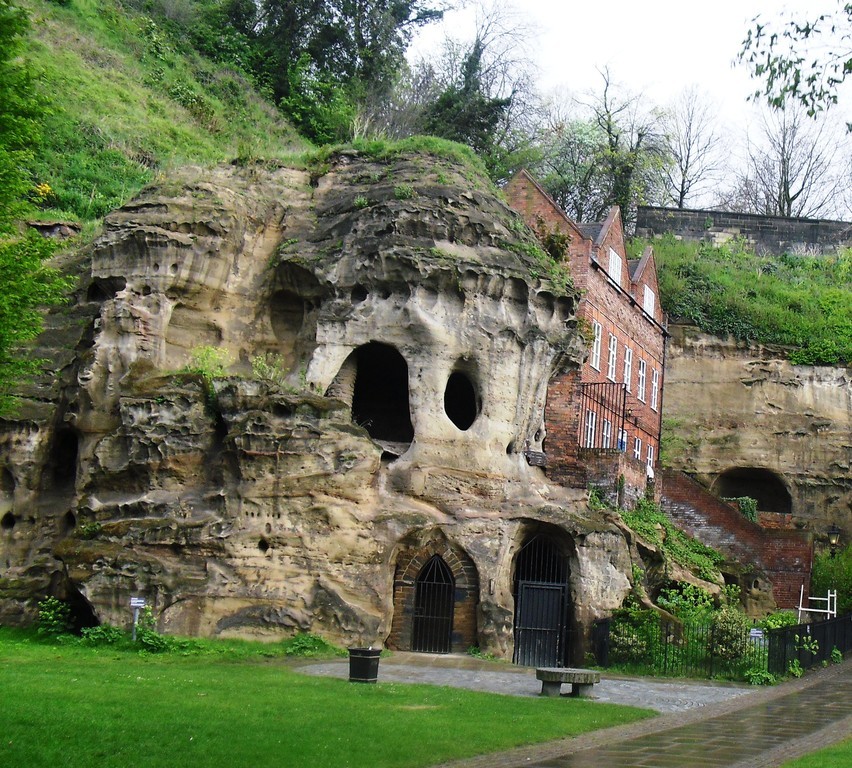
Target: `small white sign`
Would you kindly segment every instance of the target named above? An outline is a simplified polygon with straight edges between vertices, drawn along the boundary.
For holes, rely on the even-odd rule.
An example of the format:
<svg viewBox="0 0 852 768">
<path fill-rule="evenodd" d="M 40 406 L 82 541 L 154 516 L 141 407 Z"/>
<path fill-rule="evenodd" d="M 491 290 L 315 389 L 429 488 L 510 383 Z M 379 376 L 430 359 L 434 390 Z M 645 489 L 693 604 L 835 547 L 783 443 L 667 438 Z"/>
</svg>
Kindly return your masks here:
<svg viewBox="0 0 852 768">
<path fill-rule="evenodd" d="M 139 597 L 131 597 L 130 604 L 131 608 L 145 608 L 146 604 L 145 598 Z"/>
<path fill-rule="evenodd" d="M 764 637 L 764 632 L 760 629 L 750 629 L 750 637 L 759 639 Z"/>
</svg>

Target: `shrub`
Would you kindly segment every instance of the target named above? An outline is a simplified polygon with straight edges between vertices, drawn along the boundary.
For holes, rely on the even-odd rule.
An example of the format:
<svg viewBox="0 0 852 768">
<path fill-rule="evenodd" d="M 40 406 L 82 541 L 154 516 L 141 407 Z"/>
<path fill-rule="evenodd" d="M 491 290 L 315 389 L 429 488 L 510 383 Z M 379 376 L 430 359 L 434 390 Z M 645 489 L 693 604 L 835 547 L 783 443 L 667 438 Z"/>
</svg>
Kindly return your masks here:
<svg viewBox="0 0 852 768">
<path fill-rule="evenodd" d="M 287 656 L 308 657 L 332 655 L 343 655 L 345 651 L 329 643 L 323 638 L 317 635 L 310 633 L 301 633 L 282 642 L 282 646 Z"/>
<path fill-rule="evenodd" d="M 794 626 L 799 623 L 797 614 L 792 611 L 777 611 L 767 616 L 759 622 L 760 629 L 771 630 L 789 626 Z"/>
<path fill-rule="evenodd" d="M 83 644 L 96 646 L 101 645 L 113 645 L 121 642 L 127 639 L 125 632 L 118 628 L 107 624 L 102 624 L 94 627 L 84 628 L 81 632 Z"/>
<path fill-rule="evenodd" d="M 845 614 L 852 611 L 852 543 L 832 557 L 828 551 L 818 554 L 814 559 L 811 581 L 811 595 L 817 597 L 824 597 L 829 590 L 836 590 L 838 614 Z"/>
<path fill-rule="evenodd" d="M 40 635 L 55 638 L 70 632 L 72 627 L 71 622 L 71 610 L 69 604 L 52 597 L 47 597 L 38 603 L 38 628 L 36 632 Z"/>
<path fill-rule="evenodd" d="M 750 646 L 749 634 L 750 626 L 750 621 L 746 615 L 740 611 L 729 607 L 724 607 L 712 617 L 713 635 L 713 652 L 721 658 L 727 661 L 734 661 L 745 657 Z"/>
<path fill-rule="evenodd" d="M 679 618 L 684 619 L 695 619 L 706 618 L 713 610 L 714 606 L 713 599 L 710 593 L 700 587 L 686 583 L 680 583 L 675 587 L 662 589 L 657 599 L 657 604 Z"/>
<path fill-rule="evenodd" d="M 778 678 L 772 673 L 762 668 L 752 667 L 745 671 L 743 675 L 746 681 L 752 685 L 773 685 L 778 682 Z"/>
</svg>

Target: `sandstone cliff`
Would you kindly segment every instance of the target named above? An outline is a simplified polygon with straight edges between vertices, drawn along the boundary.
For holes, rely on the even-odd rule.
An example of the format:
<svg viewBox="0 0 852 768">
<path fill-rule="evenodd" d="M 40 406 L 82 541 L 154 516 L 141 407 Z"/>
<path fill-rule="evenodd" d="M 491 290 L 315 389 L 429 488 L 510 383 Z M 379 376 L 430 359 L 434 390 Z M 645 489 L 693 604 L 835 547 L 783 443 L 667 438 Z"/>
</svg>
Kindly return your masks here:
<svg viewBox="0 0 852 768">
<path fill-rule="evenodd" d="M 504 655 L 511 647 L 515 556 L 527 541 L 546 533 L 568 557 L 572 628 L 586 632 L 592 620 L 619 605 L 629 589 L 630 554 L 622 531 L 577 493 L 553 486 L 524 454 L 541 449 L 547 377 L 578 364 L 583 352 L 574 314 L 576 297 L 528 240 L 515 214 L 458 162 L 411 154 L 380 161 L 352 153 L 334 157 L 327 168 L 312 171 L 259 166 L 183 170 L 109 216 L 91 251 L 78 257 L 86 275 L 75 304 L 52 317 L 39 346 L 60 371 L 29 388 L 17 416 L 3 423 L 0 499 L 0 620 L 25 621 L 48 590 L 73 600 L 80 618 L 126 625 L 130 595 L 146 596 L 165 630 L 189 634 L 276 636 L 298 630 L 317 630 L 336 642 L 405 645 L 410 640 L 412 569 L 438 554 L 451 570 L 457 596 L 453 649 L 475 644 Z M 228 377 L 185 372 L 193 349 L 209 346 L 230 354 Z M 262 358 L 275 375 L 257 377 L 251 365 Z"/>
<path fill-rule="evenodd" d="M 664 410 L 667 431 L 673 439 L 670 461 L 675 468 L 689 472 L 721 497 L 751 496 L 757 499 L 764 524 L 807 529 L 824 539 L 827 528 L 834 523 L 843 529 L 845 542 L 852 538 L 852 376 L 847 368 L 793 366 L 774 350 L 711 337 L 689 326 L 673 326 L 666 371 Z"/>
</svg>

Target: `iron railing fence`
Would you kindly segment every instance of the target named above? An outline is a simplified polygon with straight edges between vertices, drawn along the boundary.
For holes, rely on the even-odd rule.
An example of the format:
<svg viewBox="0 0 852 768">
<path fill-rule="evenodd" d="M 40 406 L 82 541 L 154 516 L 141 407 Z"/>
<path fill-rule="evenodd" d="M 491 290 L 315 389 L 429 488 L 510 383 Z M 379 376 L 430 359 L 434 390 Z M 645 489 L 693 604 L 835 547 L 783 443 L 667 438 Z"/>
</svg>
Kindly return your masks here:
<svg viewBox="0 0 852 768">
<path fill-rule="evenodd" d="M 780 628 L 769 632 L 768 671 L 777 675 L 786 674 L 793 663 L 797 662 L 800 669 L 806 669 L 832 660 L 832 654 L 835 648 L 842 654 L 852 651 L 852 613 L 842 616 L 816 622 Z"/>
<path fill-rule="evenodd" d="M 842 655 L 852 651 L 852 614 L 834 619 L 765 631 L 754 626 L 748 627 L 710 621 L 671 622 L 657 615 L 639 622 L 608 618 L 595 622 L 592 637 L 593 652 L 598 665 L 604 667 L 617 666 L 645 674 L 665 676 L 746 679 L 747 673 L 766 671 L 776 675 L 788 674 L 791 663 L 796 659 L 803 670 L 830 660 L 835 647 Z"/>
<path fill-rule="evenodd" d="M 657 616 L 638 624 L 610 619 L 599 620 L 594 627 L 593 636 L 594 653 L 597 663 L 602 667 L 617 666 L 643 673 L 662 676 L 743 679 L 748 670 L 763 670 L 767 669 L 768 642 L 764 632 L 750 628 L 732 627 L 711 622 L 690 621 L 682 622 L 667 621 Z"/>
</svg>

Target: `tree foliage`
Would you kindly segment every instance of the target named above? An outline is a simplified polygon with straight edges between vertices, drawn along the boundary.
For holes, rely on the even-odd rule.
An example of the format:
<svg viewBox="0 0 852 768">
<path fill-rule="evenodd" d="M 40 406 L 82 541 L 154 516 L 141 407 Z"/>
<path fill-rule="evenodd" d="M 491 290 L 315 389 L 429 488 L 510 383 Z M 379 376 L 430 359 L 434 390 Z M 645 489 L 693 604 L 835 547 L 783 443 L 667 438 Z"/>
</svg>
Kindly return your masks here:
<svg viewBox="0 0 852 768">
<path fill-rule="evenodd" d="M 646 108 L 646 100 L 640 95 L 625 93 L 613 80 L 608 70 L 604 70 L 602 90 L 583 103 L 566 104 L 563 100 L 555 100 L 547 107 L 538 141 L 541 157 L 534 170 L 548 192 L 572 218 L 582 221 L 602 220 L 610 206 L 619 205 L 626 223 L 632 221 L 636 204 L 661 202 L 661 171 L 672 163 L 666 149 L 660 116 L 655 110 Z"/>
<path fill-rule="evenodd" d="M 354 113 L 355 100 L 371 92 L 387 92 L 403 62 L 404 53 L 415 29 L 442 17 L 442 8 L 426 0 L 258 0 L 228 0 L 227 15 L 230 24 L 251 43 L 256 52 L 252 59 L 256 77 L 270 89 L 274 99 L 308 137 L 322 143 L 341 139 L 341 123 L 347 122 L 347 108 Z"/>
<path fill-rule="evenodd" d="M 765 23 L 757 16 L 743 43 L 738 59 L 751 69 L 752 76 L 764 79 L 763 88 L 755 93 L 755 97 L 764 97 L 773 107 L 780 108 L 790 99 L 800 102 L 811 116 L 837 103 L 839 87 L 852 72 L 852 2 L 838 1 L 835 8 L 812 16 L 808 19 L 782 18 L 781 23 Z M 852 122 L 847 127 L 852 130 Z"/>
</svg>

